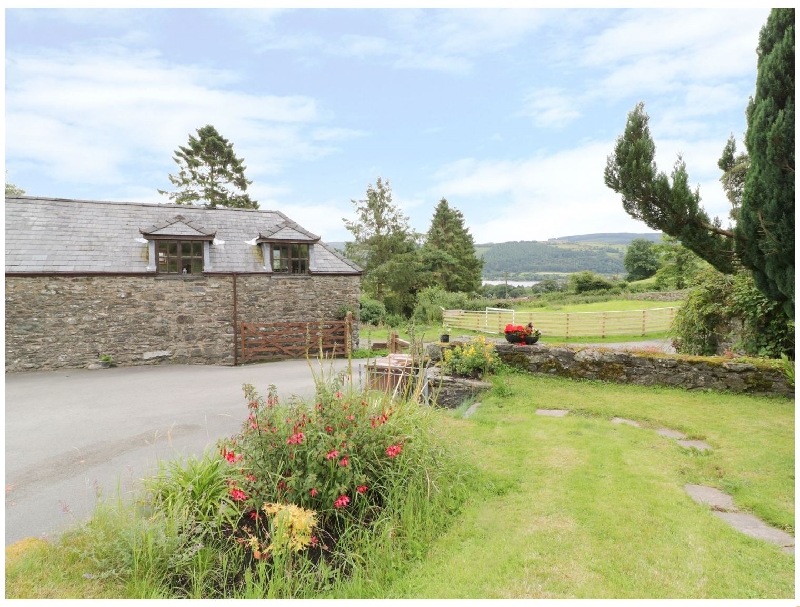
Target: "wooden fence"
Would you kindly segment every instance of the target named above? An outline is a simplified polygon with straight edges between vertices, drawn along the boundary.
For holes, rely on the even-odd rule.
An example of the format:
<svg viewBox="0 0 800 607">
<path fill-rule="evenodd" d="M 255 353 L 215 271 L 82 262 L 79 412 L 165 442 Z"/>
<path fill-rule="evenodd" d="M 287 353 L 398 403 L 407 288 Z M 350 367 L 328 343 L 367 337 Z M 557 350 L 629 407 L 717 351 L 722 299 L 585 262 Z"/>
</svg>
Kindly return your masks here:
<svg viewBox="0 0 800 607">
<path fill-rule="evenodd" d="M 320 348 L 324 353 L 336 356 L 346 356 L 352 349 L 352 318 L 348 313 L 348 318 L 344 321 L 262 323 L 240 323 L 240 332 L 241 362 L 248 362 L 254 360 L 296 358 L 319 354 Z"/>
<path fill-rule="evenodd" d="M 550 312 L 525 312 L 495 308 L 487 308 L 483 311 L 443 310 L 444 326 L 450 328 L 457 328 L 489 333 L 502 334 L 507 324 L 526 325 L 530 323 L 546 337 L 571 337 L 642 336 L 649 334 L 665 332 L 669 329 L 680 306 L 668 307 L 626 311 L 558 313 Z"/>
</svg>

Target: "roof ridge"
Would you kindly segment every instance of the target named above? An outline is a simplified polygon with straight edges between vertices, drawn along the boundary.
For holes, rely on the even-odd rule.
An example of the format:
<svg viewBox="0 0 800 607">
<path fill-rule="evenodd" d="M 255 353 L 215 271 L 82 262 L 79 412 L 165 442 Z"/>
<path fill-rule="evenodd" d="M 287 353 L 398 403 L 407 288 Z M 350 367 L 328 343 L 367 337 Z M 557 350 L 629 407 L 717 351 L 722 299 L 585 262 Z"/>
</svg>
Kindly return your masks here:
<svg viewBox="0 0 800 607">
<path fill-rule="evenodd" d="M 130 201 L 112 200 L 101 200 L 79 199 L 61 198 L 46 196 L 16 196 L 6 195 L 5 199 L 28 200 L 34 200 L 50 202 L 59 202 L 112 205 L 142 206 L 149 207 L 157 207 L 192 210 L 215 211 L 230 211 L 245 212 L 268 213 L 277 214 L 288 220 L 285 214 L 279 211 L 270 209 L 248 209 L 218 206 L 213 208 L 203 205 L 182 205 L 171 203 Z"/>
</svg>

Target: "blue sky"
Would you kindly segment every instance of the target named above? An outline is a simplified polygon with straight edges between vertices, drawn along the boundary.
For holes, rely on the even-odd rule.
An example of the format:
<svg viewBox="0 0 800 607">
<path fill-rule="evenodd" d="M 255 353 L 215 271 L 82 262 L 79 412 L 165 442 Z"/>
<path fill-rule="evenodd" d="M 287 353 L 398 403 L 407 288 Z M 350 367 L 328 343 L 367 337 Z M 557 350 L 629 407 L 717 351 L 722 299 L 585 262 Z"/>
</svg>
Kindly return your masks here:
<svg viewBox="0 0 800 607">
<path fill-rule="evenodd" d="M 770 10 L 606 9 L 589 10 L 311 9 L 286 10 L 144 9 L 5 10 L 6 178 L 31 195 L 81 199 L 168 202 L 156 190 L 172 188 L 167 176 L 178 172 L 172 153 L 203 125 L 213 124 L 246 162 L 251 195 L 263 209 L 279 210 L 329 242 L 349 239 L 342 219 L 354 217 L 351 199 L 361 199 L 378 176 L 390 182 L 394 200 L 417 231 L 426 232 L 435 206 L 443 196 L 460 211 L 477 243 L 548 239 L 573 234 L 652 231 L 625 215 L 619 197 L 603 185 L 603 168 L 631 108 L 644 100 L 656 146 L 658 168 L 669 173 L 680 152 L 710 214 L 727 221 L 729 205 L 720 186 L 717 162 L 728 136 L 734 133 L 743 151 L 746 103 L 755 90 L 757 40 Z"/>
</svg>

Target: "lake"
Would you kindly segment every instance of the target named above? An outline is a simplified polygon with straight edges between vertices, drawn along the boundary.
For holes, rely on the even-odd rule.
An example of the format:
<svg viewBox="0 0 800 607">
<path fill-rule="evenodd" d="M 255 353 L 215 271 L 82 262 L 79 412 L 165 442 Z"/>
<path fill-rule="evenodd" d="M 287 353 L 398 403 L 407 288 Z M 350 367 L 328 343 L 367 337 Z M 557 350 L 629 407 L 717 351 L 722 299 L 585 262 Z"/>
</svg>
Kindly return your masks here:
<svg viewBox="0 0 800 607">
<path fill-rule="evenodd" d="M 510 286 L 515 286 L 530 287 L 536 285 L 541 281 L 529 281 L 508 279 L 507 284 Z M 484 285 L 505 285 L 507 281 L 503 280 L 483 280 L 482 283 Z"/>
</svg>

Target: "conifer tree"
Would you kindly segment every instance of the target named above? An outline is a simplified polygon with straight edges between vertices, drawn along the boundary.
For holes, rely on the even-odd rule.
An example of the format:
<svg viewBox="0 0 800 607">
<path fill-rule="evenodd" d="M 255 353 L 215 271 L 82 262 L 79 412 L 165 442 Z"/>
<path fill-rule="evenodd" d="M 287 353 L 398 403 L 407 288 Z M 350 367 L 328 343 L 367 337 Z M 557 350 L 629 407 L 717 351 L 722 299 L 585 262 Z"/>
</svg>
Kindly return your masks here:
<svg viewBox="0 0 800 607">
<path fill-rule="evenodd" d="M 752 270 L 756 286 L 765 296 L 774 301 L 783 302 L 785 312 L 794 318 L 794 279 L 795 165 L 794 80 L 795 70 L 794 9 L 772 9 L 759 37 L 758 52 L 758 66 L 755 97 L 751 99 L 746 111 L 748 126 L 745 142 L 750 160 L 744 187 L 736 234 L 736 250 L 744 265 Z"/>
<path fill-rule="evenodd" d="M 211 208 L 219 206 L 256 209 L 259 205 L 246 194 L 247 187 L 253 182 L 245 178 L 243 160 L 238 158 L 233 151 L 233 144 L 219 134 L 213 125 L 207 125 L 197 130 L 197 137 L 189 135 L 188 146 L 181 146 L 176 150 L 173 159 L 181 169 L 177 176 L 170 174 L 169 179 L 178 189 L 173 192 L 158 190 L 160 194 L 166 195 L 177 204 L 190 204 L 201 203 Z"/>
<path fill-rule="evenodd" d="M 442 198 L 436 208 L 421 252 L 423 265 L 431 275 L 432 282 L 451 292 L 476 292 L 480 290 L 483 261 L 476 256 L 473 238 L 465 224 L 463 215 L 458 209 L 450 207 L 446 199 Z"/>
</svg>

